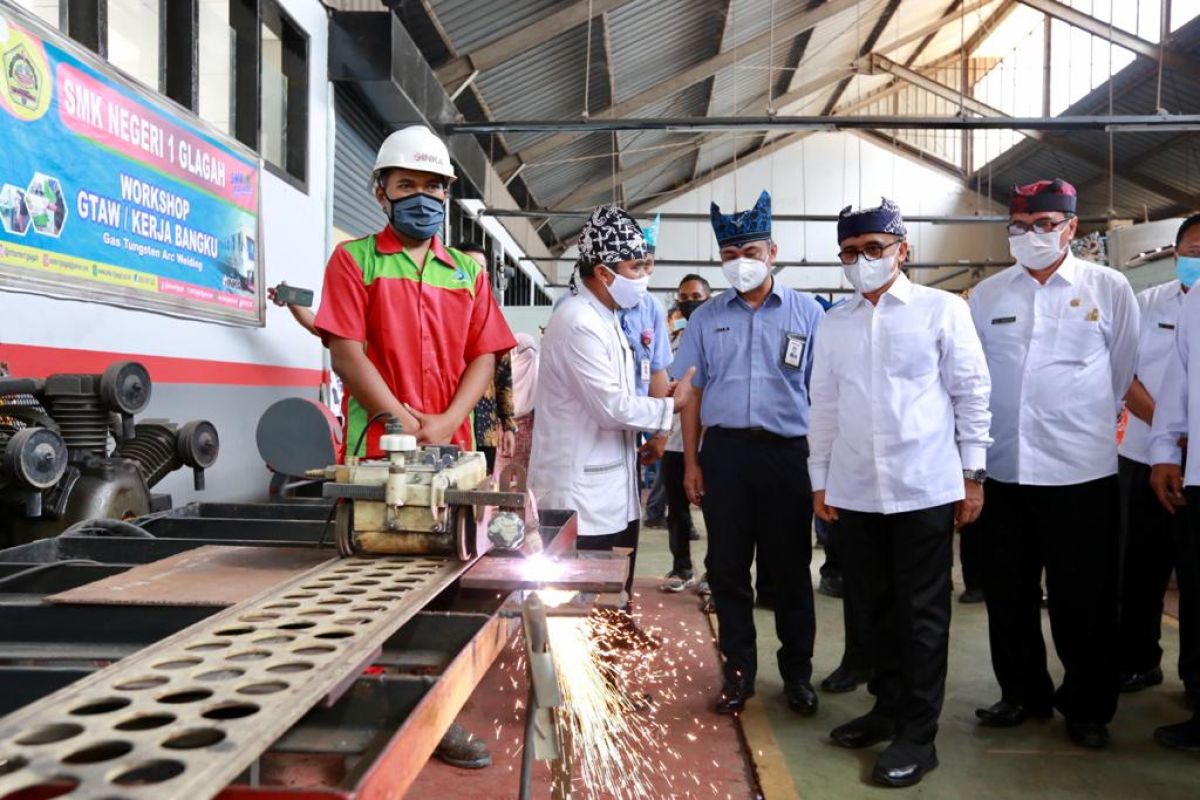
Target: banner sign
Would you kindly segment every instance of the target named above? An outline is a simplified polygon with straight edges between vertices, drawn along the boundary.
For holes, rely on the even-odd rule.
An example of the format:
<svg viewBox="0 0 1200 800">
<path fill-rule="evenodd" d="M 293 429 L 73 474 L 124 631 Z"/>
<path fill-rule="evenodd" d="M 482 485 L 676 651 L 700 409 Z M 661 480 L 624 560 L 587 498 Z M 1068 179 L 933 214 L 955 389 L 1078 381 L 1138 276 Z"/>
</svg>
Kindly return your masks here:
<svg viewBox="0 0 1200 800">
<path fill-rule="evenodd" d="M 5 145 L 0 151 L 0 287 L 103 302 L 226 323 L 261 326 L 264 317 L 259 226 L 259 163 L 255 155 L 239 144 L 203 129 L 198 121 L 120 75 L 103 60 L 38 23 L 0 5 L 0 134 Z"/>
</svg>

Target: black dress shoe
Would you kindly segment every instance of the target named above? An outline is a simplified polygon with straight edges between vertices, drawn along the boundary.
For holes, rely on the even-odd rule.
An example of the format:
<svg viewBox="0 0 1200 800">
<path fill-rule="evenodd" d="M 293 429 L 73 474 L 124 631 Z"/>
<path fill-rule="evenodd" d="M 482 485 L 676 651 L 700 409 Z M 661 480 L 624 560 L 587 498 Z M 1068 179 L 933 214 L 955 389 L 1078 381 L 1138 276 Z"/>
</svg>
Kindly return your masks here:
<svg viewBox="0 0 1200 800">
<path fill-rule="evenodd" d="M 843 577 L 839 574 L 831 574 L 821 576 L 817 589 L 817 593 L 834 598 L 842 598 L 844 591 L 844 582 Z"/>
<path fill-rule="evenodd" d="M 823 691 L 830 693 L 844 693 L 853 691 L 870 680 L 869 672 L 852 670 L 840 664 L 834 671 L 821 682 L 820 687 Z"/>
<path fill-rule="evenodd" d="M 1157 743 L 1168 748 L 1192 752 L 1200 752 L 1200 714 L 1191 720 L 1181 723 L 1159 727 L 1154 731 L 1154 738 Z"/>
<path fill-rule="evenodd" d="M 1108 746 L 1110 738 L 1106 725 L 1099 723 L 1066 722 L 1067 732 L 1070 739 L 1079 746 L 1092 749 L 1100 749 Z"/>
<path fill-rule="evenodd" d="M 805 716 L 812 716 L 818 709 L 819 701 L 816 693 L 809 681 L 785 681 L 784 691 L 788 706 L 794 711 Z"/>
<path fill-rule="evenodd" d="M 869 714 L 850 721 L 834 729 L 830 734 L 831 742 L 840 747 L 854 749 L 865 748 L 890 739 L 895 735 L 895 721 Z"/>
<path fill-rule="evenodd" d="M 964 604 L 975 604 L 985 602 L 985 595 L 983 590 L 979 588 L 968 588 L 962 592 L 958 598 L 958 602 Z"/>
<path fill-rule="evenodd" d="M 1121 693 L 1130 693 L 1161 684 L 1163 680 L 1163 674 L 1160 667 L 1156 667 L 1149 670 L 1124 674 L 1120 688 Z"/>
<path fill-rule="evenodd" d="M 888 787 L 907 787 L 919 783 L 925 774 L 939 766 L 934 744 L 918 745 L 903 741 L 896 741 L 881 754 L 872 771 L 872 780 L 877 784 Z"/>
<path fill-rule="evenodd" d="M 744 709 L 746 701 L 755 695 L 755 690 L 752 682 L 739 678 L 726 679 L 721 691 L 716 700 L 715 705 L 716 712 L 720 714 L 738 714 Z"/>
<path fill-rule="evenodd" d="M 1015 727 L 1025 722 L 1028 717 L 1043 719 L 1048 719 L 1053 716 L 1053 712 L 1049 710 L 1028 710 L 1023 706 L 1003 700 L 987 708 L 977 708 L 975 714 L 983 726 L 1002 728 Z"/>
</svg>

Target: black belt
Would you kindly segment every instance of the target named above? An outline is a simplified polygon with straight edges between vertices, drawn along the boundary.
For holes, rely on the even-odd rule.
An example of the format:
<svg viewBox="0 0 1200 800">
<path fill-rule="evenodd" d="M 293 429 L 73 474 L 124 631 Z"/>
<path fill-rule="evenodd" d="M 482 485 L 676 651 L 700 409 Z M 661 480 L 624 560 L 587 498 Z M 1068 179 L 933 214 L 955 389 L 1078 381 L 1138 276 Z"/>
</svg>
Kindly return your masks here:
<svg viewBox="0 0 1200 800">
<path fill-rule="evenodd" d="M 757 442 L 771 442 L 786 443 L 803 441 L 805 436 L 792 437 L 780 435 L 764 428 L 757 427 L 753 428 L 739 428 L 713 427 L 708 430 L 708 435 L 715 433 L 744 441 Z"/>
</svg>

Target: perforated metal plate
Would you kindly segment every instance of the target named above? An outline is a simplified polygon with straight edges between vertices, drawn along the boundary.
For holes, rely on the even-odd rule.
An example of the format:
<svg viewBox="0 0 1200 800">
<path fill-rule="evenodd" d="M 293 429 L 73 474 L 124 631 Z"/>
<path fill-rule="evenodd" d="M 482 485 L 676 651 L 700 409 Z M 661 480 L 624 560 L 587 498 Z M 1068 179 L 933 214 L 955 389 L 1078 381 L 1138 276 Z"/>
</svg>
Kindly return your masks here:
<svg viewBox="0 0 1200 800">
<path fill-rule="evenodd" d="M 0 798 L 26 788 L 76 785 L 66 797 L 93 800 L 202 800 L 215 796 L 312 707 L 347 687 L 393 633 L 470 565 L 459 561 L 418 557 L 380 557 L 330 561 L 287 583 L 207 619 L 0 720 Z"/>
</svg>

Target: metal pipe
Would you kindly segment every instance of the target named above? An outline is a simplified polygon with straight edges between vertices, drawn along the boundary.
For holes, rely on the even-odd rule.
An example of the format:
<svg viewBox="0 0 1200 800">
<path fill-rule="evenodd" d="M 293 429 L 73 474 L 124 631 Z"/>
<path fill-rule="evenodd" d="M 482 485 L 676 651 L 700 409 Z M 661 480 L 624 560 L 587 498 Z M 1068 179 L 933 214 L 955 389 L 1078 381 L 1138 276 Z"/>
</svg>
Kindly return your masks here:
<svg viewBox="0 0 1200 800">
<path fill-rule="evenodd" d="M 534 767 L 534 750 L 533 743 L 535 735 L 536 719 L 535 706 L 537 702 L 533 683 L 531 678 L 527 699 L 520 779 L 518 800 L 532 800 L 532 786 Z"/>
<path fill-rule="evenodd" d="M 441 129 L 448 135 L 515 133 L 585 133 L 659 130 L 676 133 L 705 131 L 772 132 L 783 130 L 835 131 L 842 130 L 1036 130 L 1066 132 L 1085 130 L 1114 132 L 1160 130 L 1200 130 L 1200 115 L 1133 115 L 969 118 L 940 116 L 875 115 L 871 116 L 793 116 L 646 118 L 621 119 L 484 121 L 444 124 Z"/>
<path fill-rule="evenodd" d="M 593 214 L 593 209 L 579 210 L 537 210 L 497 209 L 480 210 L 481 216 L 545 219 L 563 219 L 586 218 Z M 905 222 L 913 223 L 948 224 L 1003 224 L 1009 221 L 1008 215 L 904 215 Z M 709 222 L 711 217 L 709 213 L 673 212 L 629 212 L 636 218 L 649 219 L 659 215 L 664 220 Z M 774 222 L 836 222 L 840 218 L 835 214 L 776 214 L 771 215 Z M 1101 224 L 1109 222 L 1109 218 L 1105 216 L 1079 217 L 1080 224 Z"/>
<path fill-rule="evenodd" d="M 852 294 L 856 291 L 850 287 L 840 287 L 810 288 L 806 287 L 798 290 L 813 294 Z M 675 289 L 669 287 L 651 288 L 651 292 L 675 295 Z M 548 284 L 553 288 L 568 288 L 568 284 Z M 725 291 L 730 288 L 714 286 L 712 291 L 717 292 Z"/>
<path fill-rule="evenodd" d="M 48 571 L 62 566 L 81 565 L 101 565 L 100 562 L 88 559 L 70 559 L 61 561 L 42 563 L 6 576 L 0 577 L 0 585 L 14 583 L 23 578 L 39 573 Z"/>
<path fill-rule="evenodd" d="M 988 269 L 1002 269 L 1012 266 L 1013 262 L 981 261 L 972 261 L 960 260 L 954 261 L 914 262 L 904 264 L 905 269 L 973 268 Z M 721 261 L 693 259 L 659 259 L 655 258 L 654 267 L 707 267 L 718 268 L 722 266 Z M 819 268 L 840 268 L 844 265 L 839 261 L 776 261 L 773 266 L 788 267 Z M 537 263 L 576 263 L 577 259 L 571 258 L 539 258 L 527 257 L 521 260 Z"/>
</svg>

